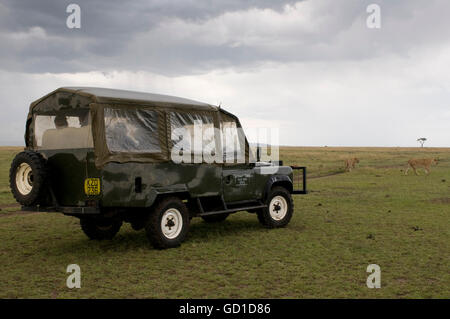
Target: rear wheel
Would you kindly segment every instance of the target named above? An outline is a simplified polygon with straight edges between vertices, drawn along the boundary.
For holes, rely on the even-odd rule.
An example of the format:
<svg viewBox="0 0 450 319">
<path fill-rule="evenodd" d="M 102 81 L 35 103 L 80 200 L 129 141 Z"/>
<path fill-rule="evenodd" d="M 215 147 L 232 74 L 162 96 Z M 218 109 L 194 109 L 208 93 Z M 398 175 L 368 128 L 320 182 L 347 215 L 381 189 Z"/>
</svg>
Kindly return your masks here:
<svg viewBox="0 0 450 319">
<path fill-rule="evenodd" d="M 117 220 L 113 219 L 103 219 L 85 218 L 80 219 L 80 224 L 83 231 L 89 238 L 95 240 L 99 240 L 112 239 L 117 233 L 120 229 L 122 225 L 122 221 Z"/>
<path fill-rule="evenodd" d="M 214 215 L 201 216 L 203 220 L 208 223 L 215 223 L 224 221 L 229 215 L 230 214 L 216 214 Z"/>
<path fill-rule="evenodd" d="M 187 208 L 183 202 L 177 197 L 169 197 L 160 201 L 152 210 L 149 215 L 145 228 L 148 239 L 155 248 L 162 249 L 177 247 L 182 243 L 185 238 L 189 228 L 190 219 Z"/>
<path fill-rule="evenodd" d="M 267 207 L 259 210 L 257 213 L 258 219 L 260 223 L 269 228 L 283 227 L 287 225 L 292 217 L 293 213 L 293 203 L 291 195 L 288 190 L 282 187 L 277 186 L 272 189 L 267 198 L 266 203 Z"/>
</svg>

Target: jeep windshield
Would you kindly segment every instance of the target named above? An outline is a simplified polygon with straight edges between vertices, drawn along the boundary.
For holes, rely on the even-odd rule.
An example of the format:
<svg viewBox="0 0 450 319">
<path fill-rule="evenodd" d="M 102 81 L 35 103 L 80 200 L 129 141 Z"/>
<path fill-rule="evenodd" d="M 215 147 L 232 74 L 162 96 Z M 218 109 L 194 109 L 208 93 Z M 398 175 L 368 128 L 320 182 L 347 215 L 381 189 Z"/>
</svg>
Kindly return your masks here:
<svg viewBox="0 0 450 319">
<path fill-rule="evenodd" d="M 76 112 L 60 111 L 53 114 L 43 115 L 45 114 L 38 114 L 34 115 L 34 128 L 35 146 L 39 149 L 47 150 L 93 148 L 93 142 L 89 110 L 77 110 Z"/>
</svg>

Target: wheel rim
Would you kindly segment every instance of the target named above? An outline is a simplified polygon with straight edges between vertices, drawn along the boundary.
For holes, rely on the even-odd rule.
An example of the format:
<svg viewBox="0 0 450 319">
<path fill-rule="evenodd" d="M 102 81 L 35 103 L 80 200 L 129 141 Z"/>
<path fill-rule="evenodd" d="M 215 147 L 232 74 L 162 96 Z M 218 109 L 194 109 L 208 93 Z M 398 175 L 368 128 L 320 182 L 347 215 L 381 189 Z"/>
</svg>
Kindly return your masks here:
<svg viewBox="0 0 450 319">
<path fill-rule="evenodd" d="M 26 163 L 21 163 L 23 164 L 20 164 L 16 171 L 16 185 L 19 192 L 23 195 L 28 195 L 31 191 L 33 187 L 33 176 L 32 169 L 30 165 Z"/>
<path fill-rule="evenodd" d="M 277 221 L 281 220 L 285 217 L 288 210 L 288 205 L 286 199 L 282 196 L 274 196 L 270 202 L 269 207 L 270 215 L 273 220 L 277 220 Z"/>
<path fill-rule="evenodd" d="M 164 236 L 169 239 L 173 239 L 177 237 L 180 233 L 182 229 L 183 225 L 183 222 L 182 217 L 180 211 L 174 208 L 169 208 L 171 209 L 166 210 L 163 215 L 161 221 L 161 228 Z"/>
</svg>

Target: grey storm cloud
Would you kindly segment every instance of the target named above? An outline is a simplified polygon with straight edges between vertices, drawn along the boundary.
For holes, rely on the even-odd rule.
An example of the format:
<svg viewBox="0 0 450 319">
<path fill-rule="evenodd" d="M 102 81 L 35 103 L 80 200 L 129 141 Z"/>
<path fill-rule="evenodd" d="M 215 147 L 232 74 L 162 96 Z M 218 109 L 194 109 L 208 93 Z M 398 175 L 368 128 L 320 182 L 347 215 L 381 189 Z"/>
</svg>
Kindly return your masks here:
<svg viewBox="0 0 450 319">
<path fill-rule="evenodd" d="M 244 10 L 251 8 L 269 8 L 280 11 L 284 5 L 294 1 L 254 0 L 242 0 L 220 1 L 214 0 L 138 1 L 128 2 L 113 0 L 79 1 L 25 0 L 1 0 L 0 5 L 0 35 L 3 43 L 0 55 L 2 58 L 1 67 L 5 69 L 29 72 L 68 72 L 124 68 L 151 69 L 151 64 L 186 59 L 205 59 L 200 50 L 194 52 L 197 48 L 188 46 L 184 52 L 179 52 L 179 56 L 165 52 L 166 61 L 150 61 L 147 56 L 136 62 L 132 55 L 125 55 L 134 49 L 129 46 L 136 34 L 150 31 L 166 19 L 178 19 L 191 22 L 200 21 L 231 11 Z M 68 29 L 66 25 L 66 6 L 71 3 L 77 3 L 81 8 L 82 28 L 78 30 Z M 162 53 L 157 43 L 147 43 L 144 51 Z M 215 57 L 221 59 L 220 55 Z"/>
<path fill-rule="evenodd" d="M 238 67 L 254 67 L 261 63 L 274 62 L 341 60 L 356 60 L 372 58 L 389 52 L 406 55 L 417 46 L 427 43 L 437 43 L 450 35 L 450 21 L 446 16 L 450 5 L 448 1 L 430 0 L 426 5 L 420 0 L 400 1 L 376 1 L 382 8 L 383 28 L 375 32 L 365 27 L 366 8 L 373 0 L 321 1 L 314 7 L 307 1 L 240 0 L 226 1 L 211 0 L 141 1 L 126 2 L 113 0 L 79 1 L 41 1 L 3 0 L 0 4 L 0 67 L 5 70 L 36 73 L 45 72 L 56 73 L 121 70 L 148 71 L 171 75 L 199 73 L 217 68 Z M 66 24 L 66 8 L 69 3 L 78 3 L 81 8 L 82 29 L 67 29 Z"/>
<path fill-rule="evenodd" d="M 450 60 L 450 0 L 314 0 L 292 1 L 257 0 L 136 0 L 132 1 L 102 0 L 89 1 L 83 0 L 0 0 L 0 95 L 2 99 L 0 110 L 0 145 L 23 145 L 24 123 L 30 102 L 61 86 L 99 86 L 176 95 L 223 106 L 240 117 L 245 127 L 280 127 L 280 143 L 287 145 L 359 145 L 414 146 L 418 137 L 427 136 L 429 145 L 448 146 L 450 111 L 450 77 L 447 71 Z M 71 2 L 81 6 L 81 29 L 66 28 L 66 8 Z M 368 4 L 377 3 L 381 9 L 381 29 L 369 29 L 366 24 Z"/>
</svg>

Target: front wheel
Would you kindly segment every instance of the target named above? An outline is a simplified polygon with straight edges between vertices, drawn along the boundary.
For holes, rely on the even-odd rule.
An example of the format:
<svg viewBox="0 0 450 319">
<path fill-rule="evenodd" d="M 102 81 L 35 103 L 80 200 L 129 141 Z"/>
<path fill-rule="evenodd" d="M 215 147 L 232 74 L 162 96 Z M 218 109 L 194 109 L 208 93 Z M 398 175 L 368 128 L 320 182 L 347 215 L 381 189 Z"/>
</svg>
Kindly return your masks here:
<svg viewBox="0 0 450 319">
<path fill-rule="evenodd" d="M 188 211 L 186 206 L 178 197 L 168 197 L 159 202 L 150 213 L 145 228 L 148 239 L 153 246 L 158 249 L 162 249 L 178 247 L 184 240 L 188 231 L 190 220 Z"/>
<path fill-rule="evenodd" d="M 276 186 L 270 192 L 267 198 L 266 203 L 267 207 L 260 209 L 257 213 L 258 219 L 261 224 L 269 228 L 283 227 L 287 225 L 291 219 L 293 214 L 293 201 L 291 195 L 288 190 L 282 187 Z"/>
</svg>

